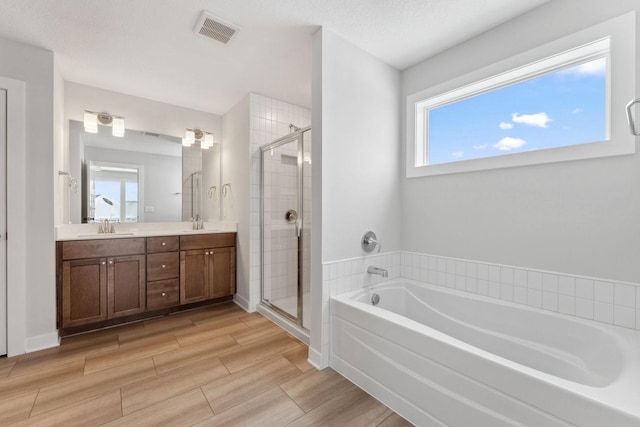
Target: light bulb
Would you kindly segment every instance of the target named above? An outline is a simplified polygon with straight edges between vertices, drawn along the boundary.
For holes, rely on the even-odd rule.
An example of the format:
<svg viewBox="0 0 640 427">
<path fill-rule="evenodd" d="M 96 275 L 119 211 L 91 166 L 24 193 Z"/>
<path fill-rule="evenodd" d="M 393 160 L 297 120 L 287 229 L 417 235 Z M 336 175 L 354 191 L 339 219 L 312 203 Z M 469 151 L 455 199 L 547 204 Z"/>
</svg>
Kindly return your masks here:
<svg viewBox="0 0 640 427">
<path fill-rule="evenodd" d="M 185 138 L 188 142 L 190 146 L 191 145 L 195 142 L 195 132 L 192 130 L 186 130 L 185 134 Z"/>
<path fill-rule="evenodd" d="M 94 114 L 90 112 L 85 111 L 84 114 L 84 127 L 86 132 L 93 133 L 97 133 L 98 131 L 98 125 L 97 116 Z"/>
<path fill-rule="evenodd" d="M 186 138 L 182 138 L 182 145 L 185 147 L 189 147 L 193 144 L 189 142 Z"/>
<path fill-rule="evenodd" d="M 124 120 L 124 118 L 117 117 L 113 117 L 112 126 L 112 132 L 113 136 L 118 137 L 123 137 L 125 133 Z"/>
</svg>

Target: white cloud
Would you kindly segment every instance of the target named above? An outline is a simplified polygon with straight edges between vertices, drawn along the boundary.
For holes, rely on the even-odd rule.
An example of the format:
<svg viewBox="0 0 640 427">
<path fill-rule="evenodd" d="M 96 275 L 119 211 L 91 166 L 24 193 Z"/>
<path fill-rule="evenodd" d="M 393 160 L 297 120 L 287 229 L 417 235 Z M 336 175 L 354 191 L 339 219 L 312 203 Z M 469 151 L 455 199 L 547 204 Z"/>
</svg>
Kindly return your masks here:
<svg viewBox="0 0 640 427">
<path fill-rule="evenodd" d="M 487 148 L 488 146 L 488 144 L 483 144 L 479 145 L 473 145 L 473 149 L 476 150 L 482 150 Z"/>
<path fill-rule="evenodd" d="M 512 129 L 514 125 L 512 124 L 514 123 L 501 122 L 499 125 L 500 129 L 507 130 Z"/>
<path fill-rule="evenodd" d="M 525 124 L 530 126 L 534 126 L 542 128 L 548 128 L 548 123 L 553 120 L 544 112 L 540 113 L 532 114 L 526 114 L 520 115 L 517 113 L 512 113 L 512 121 L 515 123 L 520 123 Z"/>
<path fill-rule="evenodd" d="M 576 109 L 572 110 L 572 114 L 578 114 L 584 112 L 584 110 L 580 108 L 574 108 Z"/>
<path fill-rule="evenodd" d="M 577 77 L 598 76 L 604 76 L 606 72 L 606 58 L 600 58 L 602 59 L 595 60 L 564 70 L 560 72 L 561 74 L 577 76 Z"/>
<path fill-rule="evenodd" d="M 519 148 L 523 147 L 526 143 L 526 141 L 522 139 L 518 138 L 505 137 L 495 144 L 491 145 L 495 148 L 502 151 L 510 151 L 515 148 Z"/>
<path fill-rule="evenodd" d="M 453 152 L 451 155 L 456 158 L 462 158 L 464 156 L 464 152 L 462 151 L 455 151 L 457 152 Z"/>
</svg>

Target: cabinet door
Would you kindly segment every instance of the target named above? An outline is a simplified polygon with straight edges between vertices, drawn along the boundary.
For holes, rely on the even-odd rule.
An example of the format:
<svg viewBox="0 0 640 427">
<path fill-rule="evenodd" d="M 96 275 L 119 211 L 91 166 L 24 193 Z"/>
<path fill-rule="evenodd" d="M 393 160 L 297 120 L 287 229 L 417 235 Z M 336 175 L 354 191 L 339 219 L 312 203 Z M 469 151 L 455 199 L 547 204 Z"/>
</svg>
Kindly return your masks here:
<svg viewBox="0 0 640 427">
<path fill-rule="evenodd" d="M 210 250 L 211 263 L 210 264 L 211 271 L 210 292 L 210 298 L 217 298 L 234 295 L 235 291 L 235 248 L 231 247 L 217 248 Z"/>
<path fill-rule="evenodd" d="M 108 272 L 107 276 L 108 290 L 108 318 L 112 318 L 139 313 L 145 311 L 146 305 L 145 255 L 132 255 L 128 256 L 113 257 L 108 259 Z"/>
<path fill-rule="evenodd" d="M 62 281 L 63 315 L 62 324 L 64 328 L 82 325 L 107 319 L 107 277 L 106 258 L 96 258 L 63 262 Z"/>
<path fill-rule="evenodd" d="M 185 304 L 204 300 L 209 298 L 209 275 L 210 277 L 209 261 L 211 257 L 210 250 L 189 250 L 180 252 L 180 303 Z"/>
</svg>

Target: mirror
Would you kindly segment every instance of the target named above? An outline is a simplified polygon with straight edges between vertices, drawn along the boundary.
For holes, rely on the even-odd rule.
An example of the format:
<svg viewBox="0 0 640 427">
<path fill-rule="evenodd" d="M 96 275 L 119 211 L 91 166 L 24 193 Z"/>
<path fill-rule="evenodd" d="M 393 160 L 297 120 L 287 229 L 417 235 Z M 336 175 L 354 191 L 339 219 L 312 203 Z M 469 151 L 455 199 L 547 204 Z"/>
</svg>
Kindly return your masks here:
<svg viewBox="0 0 640 427">
<path fill-rule="evenodd" d="M 80 180 L 79 191 L 70 193 L 70 223 L 97 222 L 107 219 L 111 222 L 162 222 L 185 221 L 198 217 L 208 220 L 220 220 L 220 195 L 221 147 L 218 143 L 208 149 L 201 149 L 198 141 L 190 147 L 184 147 L 181 143 L 181 138 L 142 131 L 127 129 L 124 138 L 112 137 L 110 127 L 100 126 L 97 134 L 85 133 L 82 121 L 69 121 L 70 174 Z"/>
</svg>

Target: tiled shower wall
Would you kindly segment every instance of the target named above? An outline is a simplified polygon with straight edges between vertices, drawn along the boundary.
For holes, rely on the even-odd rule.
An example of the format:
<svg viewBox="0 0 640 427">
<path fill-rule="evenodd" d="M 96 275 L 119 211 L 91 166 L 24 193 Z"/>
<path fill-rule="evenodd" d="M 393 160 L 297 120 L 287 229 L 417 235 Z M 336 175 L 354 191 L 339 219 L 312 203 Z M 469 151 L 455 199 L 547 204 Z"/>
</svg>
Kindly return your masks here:
<svg viewBox="0 0 640 427">
<path fill-rule="evenodd" d="M 297 272 L 298 262 L 297 237 L 295 233 L 295 225 L 287 223 L 284 213 L 291 209 L 297 210 L 297 158 L 298 154 L 297 144 L 286 144 L 263 154 L 264 170 L 264 220 L 265 224 L 263 237 L 265 250 L 264 256 L 265 268 L 264 266 L 265 298 L 272 301 L 297 295 Z"/>
<path fill-rule="evenodd" d="M 260 218 L 260 147 L 290 133 L 289 124 L 293 124 L 301 128 L 311 125 L 311 110 L 256 94 L 250 94 L 250 124 L 251 128 L 250 145 L 251 166 L 250 185 L 250 196 L 251 200 L 250 215 L 250 287 L 251 291 L 250 300 L 250 308 L 254 310 L 260 299 L 261 253 Z M 270 255 L 266 252 L 265 259 Z"/>
<path fill-rule="evenodd" d="M 399 277 L 410 279 L 554 312 L 622 327 L 640 330 L 640 284 L 624 282 L 538 270 L 407 252 L 396 252 L 387 254 L 327 263 L 323 265 L 324 284 L 329 290 L 330 295 L 336 295 L 369 286 L 383 280 L 378 276 L 367 275 L 366 268 L 370 265 L 388 269 L 390 279 Z M 328 300 L 323 303 L 323 320 L 328 323 Z"/>
</svg>

